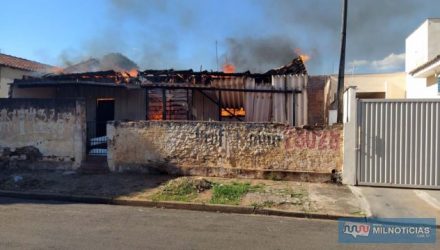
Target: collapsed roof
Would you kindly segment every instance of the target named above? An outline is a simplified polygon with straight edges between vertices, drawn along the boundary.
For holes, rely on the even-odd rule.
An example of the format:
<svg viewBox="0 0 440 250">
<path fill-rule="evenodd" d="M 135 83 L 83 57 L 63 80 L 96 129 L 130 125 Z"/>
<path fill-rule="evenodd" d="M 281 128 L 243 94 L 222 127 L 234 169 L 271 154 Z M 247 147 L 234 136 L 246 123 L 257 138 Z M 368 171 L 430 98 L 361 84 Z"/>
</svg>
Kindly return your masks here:
<svg viewBox="0 0 440 250">
<path fill-rule="evenodd" d="M 307 74 L 307 71 L 305 65 L 301 56 L 296 58 L 292 60 L 292 62 L 279 68 L 269 70 L 266 74 L 273 75 L 277 75 L 296 74 Z"/>
<path fill-rule="evenodd" d="M 76 65 L 71 66 L 63 70 L 63 73 L 53 73 L 45 75 L 41 77 L 24 76 L 22 80 L 15 80 L 14 84 L 23 86 L 27 84 L 42 85 L 82 83 L 85 84 L 96 84 L 101 85 L 105 84 L 124 85 L 136 85 L 160 83 L 180 83 L 210 85 L 215 79 L 239 77 L 249 77 L 254 78 L 256 83 L 270 83 L 272 75 L 306 75 L 307 71 L 304 63 L 300 56 L 292 60 L 292 62 L 282 67 L 270 70 L 265 73 L 254 74 L 248 71 L 237 73 L 230 73 L 207 71 L 180 70 L 169 69 L 163 70 L 157 70 L 149 69 L 142 71 L 131 72 L 129 67 L 138 65 L 130 65 L 125 62 L 123 63 L 124 67 L 114 66 L 115 70 L 93 71 L 96 68 L 102 69 L 103 63 L 96 59 L 91 59 Z M 67 73 L 72 72 L 83 71 L 91 68 L 93 72 L 75 73 Z"/>
</svg>

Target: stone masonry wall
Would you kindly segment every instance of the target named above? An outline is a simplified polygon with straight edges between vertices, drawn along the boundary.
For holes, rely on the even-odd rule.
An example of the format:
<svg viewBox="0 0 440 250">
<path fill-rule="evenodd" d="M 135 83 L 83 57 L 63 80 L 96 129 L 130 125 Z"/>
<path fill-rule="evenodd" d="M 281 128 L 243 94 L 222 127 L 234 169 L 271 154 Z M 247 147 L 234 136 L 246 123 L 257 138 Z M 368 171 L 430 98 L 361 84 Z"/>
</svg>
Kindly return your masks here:
<svg viewBox="0 0 440 250">
<path fill-rule="evenodd" d="M 333 170 L 340 171 L 342 167 L 342 128 L 338 126 L 329 127 L 293 128 L 286 125 L 276 124 L 254 123 L 167 121 L 158 122 L 152 121 L 142 122 L 113 122 L 108 124 L 107 131 L 109 139 L 108 152 L 108 159 L 109 167 L 114 171 L 139 170 L 148 171 L 152 169 L 162 172 L 178 174 L 232 177 L 251 177 L 260 178 L 269 173 L 302 173 L 331 174 Z"/>
<path fill-rule="evenodd" d="M 61 168 L 66 169 L 79 167 L 85 155 L 85 103 L 81 101 L 62 99 L 0 99 L 0 169 L 6 167 L 54 168 Z"/>
</svg>

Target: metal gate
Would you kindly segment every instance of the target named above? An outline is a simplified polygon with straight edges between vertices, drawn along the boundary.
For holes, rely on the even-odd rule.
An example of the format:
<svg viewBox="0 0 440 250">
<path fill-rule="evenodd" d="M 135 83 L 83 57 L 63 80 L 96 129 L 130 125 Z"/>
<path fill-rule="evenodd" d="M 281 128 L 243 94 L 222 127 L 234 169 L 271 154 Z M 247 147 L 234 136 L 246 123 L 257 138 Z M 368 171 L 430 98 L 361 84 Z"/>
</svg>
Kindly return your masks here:
<svg viewBox="0 0 440 250">
<path fill-rule="evenodd" d="M 440 189 L 440 100 L 359 100 L 357 105 L 358 143 L 359 147 L 357 161 L 357 184 L 362 185 L 393 186 L 404 187 L 416 187 Z"/>
<path fill-rule="evenodd" d="M 92 156 L 106 156 L 107 154 L 107 145 L 106 126 L 107 122 L 88 121 L 87 124 L 87 135 L 86 140 L 87 142 L 86 147 L 87 155 Z"/>
</svg>

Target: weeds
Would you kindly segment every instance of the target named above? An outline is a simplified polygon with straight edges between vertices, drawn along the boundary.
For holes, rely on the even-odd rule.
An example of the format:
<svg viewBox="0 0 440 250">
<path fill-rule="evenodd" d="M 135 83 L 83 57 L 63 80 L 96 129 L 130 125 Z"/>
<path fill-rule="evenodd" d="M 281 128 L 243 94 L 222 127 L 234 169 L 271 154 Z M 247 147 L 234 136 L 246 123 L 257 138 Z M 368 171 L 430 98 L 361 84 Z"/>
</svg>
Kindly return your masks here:
<svg viewBox="0 0 440 250">
<path fill-rule="evenodd" d="M 182 201 L 187 202 L 197 197 L 198 192 L 196 187 L 191 179 L 187 178 L 182 178 L 170 181 L 158 192 L 152 195 L 152 201 Z"/>
<path fill-rule="evenodd" d="M 209 203 L 216 204 L 223 204 L 238 205 L 240 202 L 242 197 L 249 192 L 255 192 L 263 189 L 263 185 L 255 185 L 253 186 L 249 183 L 243 183 L 233 182 L 229 184 L 214 184 L 213 189 L 212 197 Z"/>
</svg>

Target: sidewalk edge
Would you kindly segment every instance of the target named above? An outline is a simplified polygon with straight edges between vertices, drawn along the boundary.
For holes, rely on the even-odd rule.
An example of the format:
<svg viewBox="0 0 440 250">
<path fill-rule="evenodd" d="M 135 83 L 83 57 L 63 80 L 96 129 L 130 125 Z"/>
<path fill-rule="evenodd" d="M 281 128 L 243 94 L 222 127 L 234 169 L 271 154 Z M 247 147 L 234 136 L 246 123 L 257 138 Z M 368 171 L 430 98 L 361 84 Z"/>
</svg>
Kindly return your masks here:
<svg viewBox="0 0 440 250">
<path fill-rule="evenodd" d="M 22 192 L 6 191 L 0 190 L 0 197 L 52 201 L 69 202 L 73 202 L 89 204 L 97 204 L 118 205 L 133 206 L 157 208 L 176 209 L 212 212 L 244 214 L 251 214 L 275 216 L 316 219 L 337 220 L 340 218 L 366 218 L 352 215 L 315 213 L 287 211 L 263 208 L 258 208 L 241 206 L 227 205 L 220 205 L 196 203 L 161 201 L 138 200 L 134 200 L 123 198 L 111 198 L 91 196 L 85 196 L 65 195 L 45 193 L 27 192 Z"/>
</svg>

